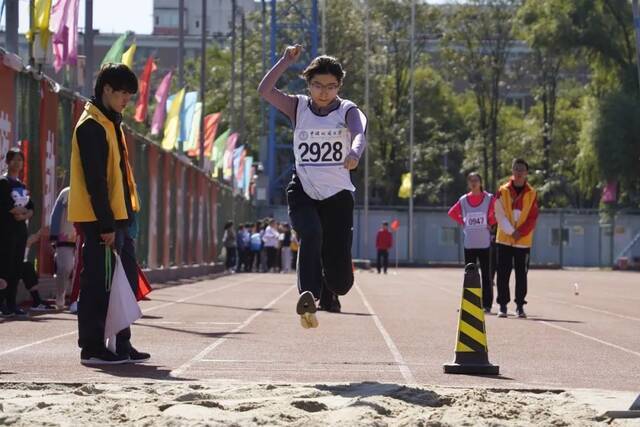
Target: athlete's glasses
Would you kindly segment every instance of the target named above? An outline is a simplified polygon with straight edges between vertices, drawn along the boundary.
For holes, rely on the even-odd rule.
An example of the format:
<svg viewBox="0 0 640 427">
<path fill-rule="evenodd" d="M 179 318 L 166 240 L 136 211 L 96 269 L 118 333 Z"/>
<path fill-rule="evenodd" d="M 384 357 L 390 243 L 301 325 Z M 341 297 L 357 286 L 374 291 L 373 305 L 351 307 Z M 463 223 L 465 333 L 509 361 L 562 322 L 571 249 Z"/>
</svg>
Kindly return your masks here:
<svg viewBox="0 0 640 427">
<path fill-rule="evenodd" d="M 332 84 L 324 85 L 317 82 L 312 82 L 311 81 L 310 86 L 313 90 L 320 91 L 326 90 L 328 92 L 334 92 L 338 90 L 339 88 L 339 84 Z"/>
</svg>

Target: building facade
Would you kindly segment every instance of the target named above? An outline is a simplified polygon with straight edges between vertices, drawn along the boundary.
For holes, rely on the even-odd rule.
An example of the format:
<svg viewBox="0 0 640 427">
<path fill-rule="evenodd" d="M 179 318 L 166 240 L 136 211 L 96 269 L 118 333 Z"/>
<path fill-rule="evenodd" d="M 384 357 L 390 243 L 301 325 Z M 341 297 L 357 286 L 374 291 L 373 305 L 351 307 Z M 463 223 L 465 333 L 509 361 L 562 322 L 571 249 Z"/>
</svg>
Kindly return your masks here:
<svg viewBox="0 0 640 427">
<path fill-rule="evenodd" d="M 179 24 L 179 9 L 178 0 L 154 0 L 153 5 L 153 35 L 177 35 Z M 230 32 L 230 25 L 232 14 L 232 0 L 207 0 L 207 14 L 206 29 L 209 34 L 225 34 Z M 202 2 L 197 0 L 184 0 L 184 22 L 185 34 L 195 36 L 201 34 L 202 28 Z M 238 12 L 243 12 L 248 14 L 258 9 L 261 3 L 253 0 L 236 0 Z"/>
</svg>

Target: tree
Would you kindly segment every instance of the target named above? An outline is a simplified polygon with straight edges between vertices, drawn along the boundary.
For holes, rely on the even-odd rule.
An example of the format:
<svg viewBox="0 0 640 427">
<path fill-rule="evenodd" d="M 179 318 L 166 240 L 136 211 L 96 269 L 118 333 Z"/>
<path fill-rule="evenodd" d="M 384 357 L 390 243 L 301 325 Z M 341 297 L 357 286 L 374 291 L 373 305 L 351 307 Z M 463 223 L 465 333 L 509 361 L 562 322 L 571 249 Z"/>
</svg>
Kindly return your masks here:
<svg viewBox="0 0 640 427">
<path fill-rule="evenodd" d="M 505 93 L 507 65 L 514 38 L 512 30 L 519 0 L 473 0 L 468 3 L 457 5 L 444 20 L 443 34 L 444 56 L 449 64 L 454 76 L 463 80 L 471 89 L 474 95 L 478 111 L 477 122 L 475 127 L 478 137 L 481 142 L 482 162 L 484 173 L 490 188 L 495 187 L 498 177 L 498 132 L 499 116 Z"/>
</svg>

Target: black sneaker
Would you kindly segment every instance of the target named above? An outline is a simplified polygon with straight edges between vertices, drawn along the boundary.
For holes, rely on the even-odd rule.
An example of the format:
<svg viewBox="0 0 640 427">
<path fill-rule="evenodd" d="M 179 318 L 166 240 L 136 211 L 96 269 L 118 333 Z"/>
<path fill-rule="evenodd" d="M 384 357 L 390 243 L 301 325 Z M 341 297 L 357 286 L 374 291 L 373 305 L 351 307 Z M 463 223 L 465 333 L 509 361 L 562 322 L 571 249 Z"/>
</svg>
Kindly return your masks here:
<svg viewBox="0 0 640 427">
<path fill-rule="evenodd" d="M 341 304 L 339 300 L 337 295 L 333 295 L 332 301 L 328 308 L 327 309 L 328 312 L 335 313 L 340 313 L 341 311 Z"/>
<path fill-rule="evenodd" d="M 131 363 L 139 363 L 147 361 L 152 357 L 149 353 L 140 352 L 134 348 L 132 346 L 131 349 L 129 353 L 129 358 Z"/>
<path fill-rule="evenodd" d="M 522 306 L 518 306 L 516 310 L 517 316 L 520 318 L 527 318 L 527 316 Z"/>
<path fill-rule="evenodd" d="M 301 326 L 306 329 L 318 327 L 318 321 L 315 314 L 317 310 L 315 299 L 312 293 L 308 291 L 304 291 L 300 296 L 297 304 L 296 311 L 300 316 Z"/>
<path fill-rule="evenodd" d="M 0 310 L 0 316 L 4 318 L 9 318 L 15 316 L 15 312 L 5 306 L 3 306 Z"/>
<path fill-rule="evenodd" d="M 341 304 L 339 300 L 337 295 L 330 293 L 330 297 L 326 297 L 327 294 L 323 293 L 324 301 L 321 297 L 320 303 L 317 310 L 324 311 L 335 313 L 341 313 Z"/>
<path fill-rule="evenodd" d="M 98 352 L 91 352 L 83 349 L 81 352 L 81 364 L 86 365 L 113 365 L 129 363 L 130 360 L 128 356 L 119 355 L 112 352 L 106 349 Z"/>
<path fill-rule="evenodd" d="M 13 311 L 15 316 L 25 318 L 23 317 L 28 317 L 28 313 L 18 307 L 16 307 Z"/>
<path fill-rule="evenodd" d="M 46 303 L 42 302 L 38 304 L 34 304 L 30 309 L 31 311 L 42 312 L 51 311 L 55 311 L 59 309 L 57 307 Z"/>
<path fill-rule="evenodd" d="M 501 307 L 500 305 L 500 309 L 497 317 L 501 318 L 505 318 L 508 316 L 507 313 L 507 307 L 506 305 L 502 305 Z"/>
</svg>

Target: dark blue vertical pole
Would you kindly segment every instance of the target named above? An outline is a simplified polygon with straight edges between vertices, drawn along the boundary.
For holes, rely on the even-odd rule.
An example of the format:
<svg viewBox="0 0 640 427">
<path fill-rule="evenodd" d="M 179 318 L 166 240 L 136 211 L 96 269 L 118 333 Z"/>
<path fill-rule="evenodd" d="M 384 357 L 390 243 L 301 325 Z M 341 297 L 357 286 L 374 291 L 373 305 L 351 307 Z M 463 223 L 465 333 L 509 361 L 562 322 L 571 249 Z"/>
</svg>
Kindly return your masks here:
<svg viewBox="0 0 640 427">
<path fill-rule="evenodd" d="M 267 199 L 268 203 L 271 203 L 273 192 L 277 178 L 278 177 L 275 169 L 276 161 L 276 112 L 273 106 L 269 105 L 268 130 L 268 141 L 267 164 L 267 171 L 269 178 L 269 187 L 267 193 Z M 271 0 L 271 32 L 270 39 L 271 61 L 271 67 L 276 63 L 276 52 L 277 24 L 278 26 L 277 19 L 276 0 Z"/>
<path fill-rule="evenodd" d="M 318 0 L 312 0 L 312 18 L 310 31 L 311 35 L 311 57 L 314 58 L 318 55 Z"/>
</svg>

